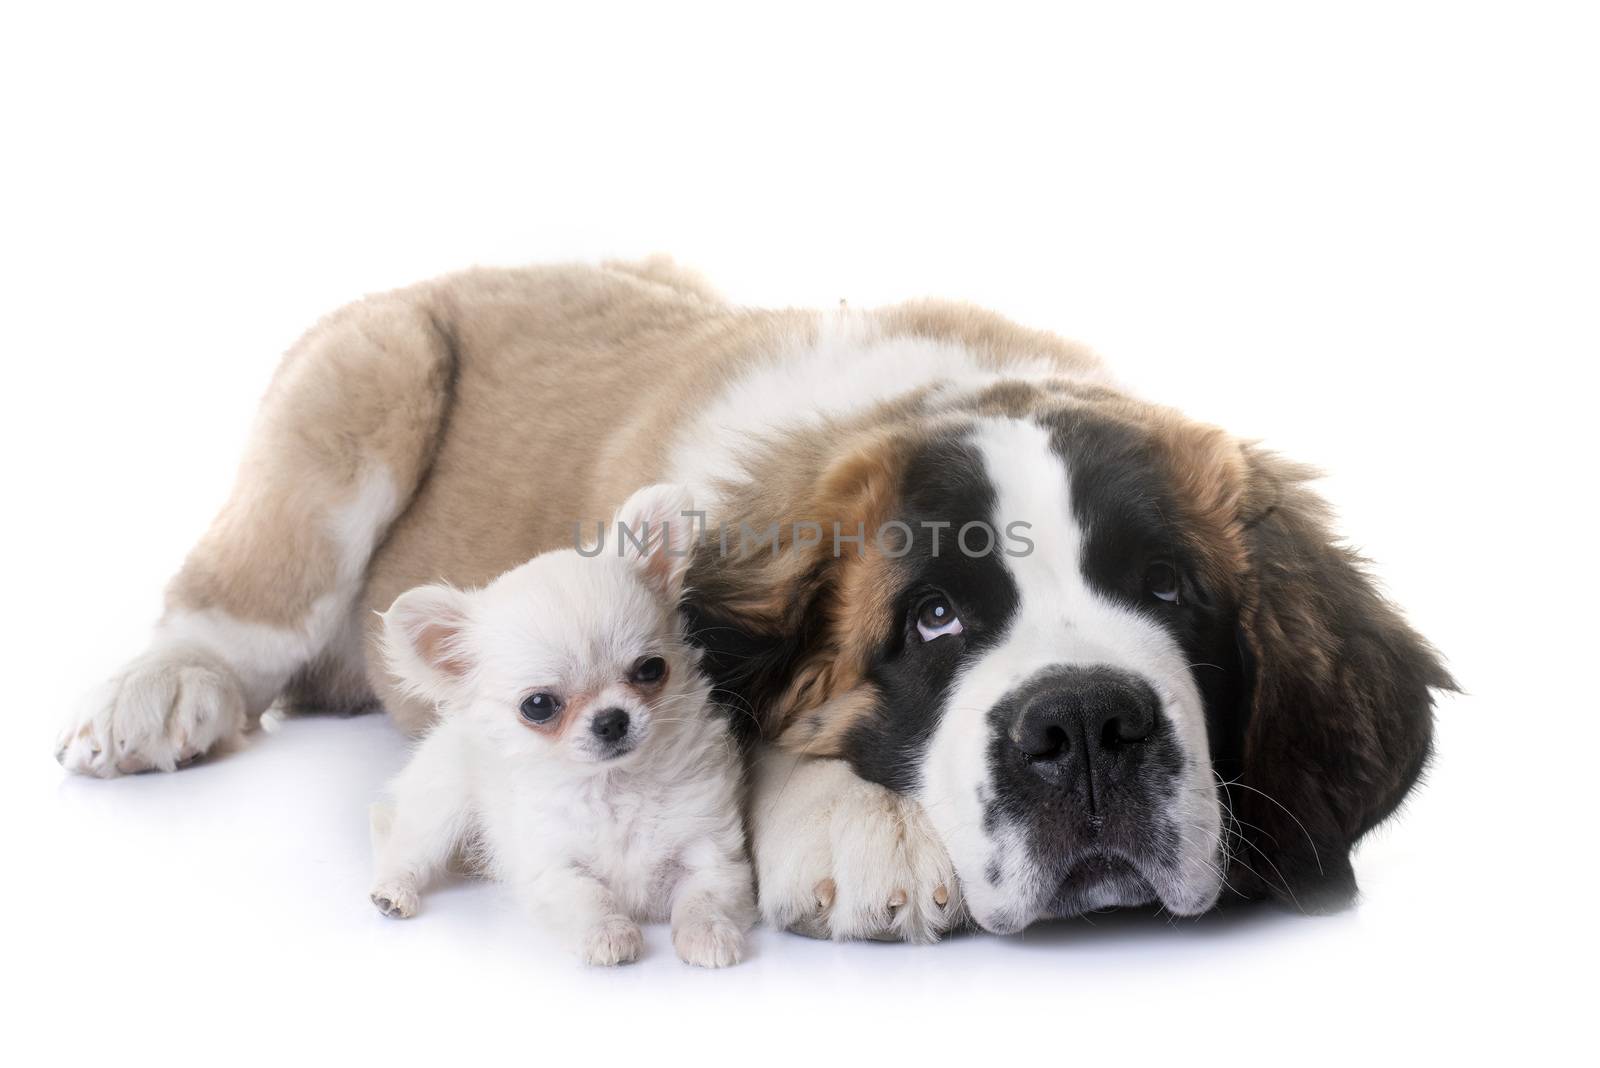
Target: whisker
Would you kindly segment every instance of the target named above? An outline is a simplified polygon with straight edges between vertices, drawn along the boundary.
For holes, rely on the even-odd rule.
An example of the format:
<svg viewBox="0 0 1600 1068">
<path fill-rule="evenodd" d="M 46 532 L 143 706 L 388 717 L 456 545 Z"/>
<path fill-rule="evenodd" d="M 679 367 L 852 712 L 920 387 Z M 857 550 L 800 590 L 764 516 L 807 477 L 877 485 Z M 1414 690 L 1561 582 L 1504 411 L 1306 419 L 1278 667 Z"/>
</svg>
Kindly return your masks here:
<svg viewBox="0 0 1600 1068">
<path fill-rule="evenodd" d="M 1314 858 L 1318 867 L 1319 874 L 1326 874 L 1322 866 L 1319 853 L 1314 840 L 1305 826 L 1293 812 L 1276 799 L 1262 790 L 1236 780 L 1225 782 L 1223 787 L 1239 786 L 1263 797 L 1275 805 L 1293 820 L 1303 833 L 1312 849 Z"/>
</svg>

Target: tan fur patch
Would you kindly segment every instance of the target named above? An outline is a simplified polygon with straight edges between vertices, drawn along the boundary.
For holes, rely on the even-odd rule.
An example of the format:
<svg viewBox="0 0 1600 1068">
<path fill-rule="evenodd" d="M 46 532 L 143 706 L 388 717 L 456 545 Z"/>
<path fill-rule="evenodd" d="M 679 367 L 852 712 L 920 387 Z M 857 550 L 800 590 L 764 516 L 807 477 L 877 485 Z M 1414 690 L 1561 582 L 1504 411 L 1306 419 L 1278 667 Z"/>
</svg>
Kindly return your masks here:
<svg viewBox="0 0 1600 1068">
<path fill-rule="evenodd" d="M 918 300 L 878 310 L 875 314 L 886 335 L 907 335 L 960 343 L 974 353 L 987 367 L 996 368 L 1022 360 L 1048 358 L 1060 365 L 1063 374 L 1080 377 L 1096 377 L 1102 373 L 1099 360 L 1088 347 L 1045 331 L 1024 327 L 979 306 L 956 301 Z"/>
<path fill-rule="evenodd" d="M 773 456 L 789 456 L 793 465 L 732 493 L 723 518 L 724 526 L 767 530 L 777 523 L 780 549 L 776 556 L 763 552 L 754 558 L 723 560 L 691 581 L 713 584 L 718 606 L 758 633 L 785 634 L 800 626 L 807 611 L 820 615 L 821 630 L 777 699 L 763 712 L 771 733 L 782 733 L 799 718 L 808 717 L 812 750 L 843 735 L 847 716 L 863 714 L 871 704 L 861 696 L 846 702 L 839 698 L 860 684 L 867 659 L 886 637 L 890 604 L 897 591 L 893 563 L 883 555 L 875 537 L 881 525 L 896 515 L 902 466 L 909 448 L 903 435 L 889 429 L 857 430 L 830 460 L 817 455 L 828 435 L 798 435 L 773 450 Z M 799 547 L 794 534 L 797 524 L 816 524 L 822 539 L 814 546 Z M 835 534 L 839 534 L 839 554 L 835 555 Z"/>
</svg>

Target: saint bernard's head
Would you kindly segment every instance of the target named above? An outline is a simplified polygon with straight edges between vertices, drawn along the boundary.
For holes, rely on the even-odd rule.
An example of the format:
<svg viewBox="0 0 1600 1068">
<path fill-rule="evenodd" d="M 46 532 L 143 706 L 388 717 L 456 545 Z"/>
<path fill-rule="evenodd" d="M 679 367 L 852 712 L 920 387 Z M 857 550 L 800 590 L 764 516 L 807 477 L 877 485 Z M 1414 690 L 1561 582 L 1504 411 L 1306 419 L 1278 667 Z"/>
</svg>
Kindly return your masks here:
<svg viewBox="0 0 1600 1068">
<path fill-rule="evenodd" d="M 918 799 L 951 854 L 972 919 L 993 932 L 1104 907 L 1158 903 L 1179 916 L 1207 911 L 1227 889 L 1251 897 L 1269 893 L 1308 911 L 1340 907 L 1355 894 L 1350 847 L 1395 808 L 1420 775 L 1430 751 L 1432 688 L 1452 685 L 1435 655 L 1373 587 L 1358 558 L 1332 540 L 1322 503 L 1305 488 L 1309 472 L 1213 429 L 1098 387 L 1009 383 L 960 402 L 925 397 L 847 425 L 810 430 L 750 461 L 751 481 L 728 489 L 718 546 L 700 552 L 691 573 L 691 617 L 723 694 L 760 717 L 768 734 L 796 751 L 846 758 L 862 776 Z"/>
</svg>

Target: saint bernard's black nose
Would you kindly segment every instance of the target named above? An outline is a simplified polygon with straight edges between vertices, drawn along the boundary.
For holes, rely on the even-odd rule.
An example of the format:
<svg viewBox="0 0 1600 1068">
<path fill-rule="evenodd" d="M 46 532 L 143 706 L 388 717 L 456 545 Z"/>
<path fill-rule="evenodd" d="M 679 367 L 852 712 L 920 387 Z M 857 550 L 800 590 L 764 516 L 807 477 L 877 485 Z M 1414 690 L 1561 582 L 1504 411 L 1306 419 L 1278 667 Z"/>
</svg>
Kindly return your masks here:
<svg viewBox="0 0 1600 1068">
<path fill-rule="evenodd" d="M 1031 770 L 1048 781 L 1065 784 L 1085 778 L 1092 794 L 1096 785 L 1112 786 L 1131 773 L 1141 764 L 1143 743 L 1149 740 L 1158 723 L 1159 699 L 1149 684 L 1131 673 L 1105 667 L 1071 668 L 1050 672 L 1048 683 L 1028 695 L 1018 712 L 1013 741 Z"/>
</svg>

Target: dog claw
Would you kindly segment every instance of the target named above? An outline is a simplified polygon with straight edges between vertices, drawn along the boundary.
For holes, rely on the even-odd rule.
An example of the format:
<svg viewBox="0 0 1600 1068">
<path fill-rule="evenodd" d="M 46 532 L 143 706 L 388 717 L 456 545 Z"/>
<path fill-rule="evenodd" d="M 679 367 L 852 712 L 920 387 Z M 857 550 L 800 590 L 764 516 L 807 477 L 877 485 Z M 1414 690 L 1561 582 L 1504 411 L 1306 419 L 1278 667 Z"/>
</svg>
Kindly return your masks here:
<svg viewBox="0 0 1600 1068">
<path fill-rule="evenodd" d="M 933 891 L 933 901 L 938 907 L 943 908 L 949 903 L 949 892 L 947 886 L 941 885 Z"/>
<path fill-rule="evenodd" d="M 819 908 L 825 910 L 831 907 L 835 899 L 837 891 L 835 881 L 831 878 L 825 878 L 816 884 L 814 891 Z"/>
<path fill-rule="evenodd" d="M 908 896 L 905 890 L 897 888 L 891 895 L 889 899 L 888 904 L 891 909 L 896 909 L 905 905 L 908 900 Z"/>
</svg>

